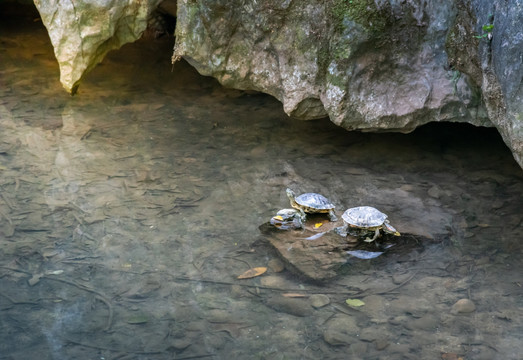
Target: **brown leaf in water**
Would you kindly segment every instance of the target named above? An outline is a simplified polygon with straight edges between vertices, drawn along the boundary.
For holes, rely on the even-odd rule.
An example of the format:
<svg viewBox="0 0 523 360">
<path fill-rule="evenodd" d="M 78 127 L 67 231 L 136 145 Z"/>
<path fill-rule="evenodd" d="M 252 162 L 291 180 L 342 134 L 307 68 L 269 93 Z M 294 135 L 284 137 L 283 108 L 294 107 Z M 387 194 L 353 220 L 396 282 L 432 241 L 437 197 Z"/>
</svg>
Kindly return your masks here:
<svg viewBox="0 0 523 360">
<path fill-rule="evenodd" d="M 282 296 L 284 297 L 297 298 L 301 298 L 308 297 L 308 295 L 307 294 L 293 293 L 283 293 Z"/>
<path fill-rule="evenodd" d="M 267 269 L 266 267 L 256 267 L 248 270 L 242 274 L 237 277 L 239 279 L 246 279 L 251 278 L 262 275 L 264 273 L 268 270 Z"/>
</svg>

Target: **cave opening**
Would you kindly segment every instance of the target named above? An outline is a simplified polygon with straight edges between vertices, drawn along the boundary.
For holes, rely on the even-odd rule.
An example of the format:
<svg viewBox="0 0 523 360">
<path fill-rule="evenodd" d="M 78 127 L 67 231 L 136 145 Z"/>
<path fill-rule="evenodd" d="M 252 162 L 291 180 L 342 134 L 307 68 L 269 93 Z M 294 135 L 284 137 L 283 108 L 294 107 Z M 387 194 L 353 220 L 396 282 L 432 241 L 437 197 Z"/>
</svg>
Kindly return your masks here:
<svg viewBox="0 0 523 360">
<path fill-rule="evenodd" d="M 173 93 L 191 91 L 197 88 L 204 89 L 209 93 L 224 92 L 232 101 L 237 103 L 246 98 L 262 98 L 271 105 L 277 103 L 271 96 L 253 91 L 244 91 L 224 88 L 213 78 L 200 75 L 197 71 L 183 60 L 173 65 L 169 63 L 174 41 L 174 29 L 176 22 L 176 2 L 168 0 L 161 3 L 153 13 L 149 26 L 140 39 L 108 53 L 105 59 L 87 74 L 81 86 L 79 97 L 94 89 L 98 81 L 114 76 L 113 86 L 131 86 L 138 81 L 146 81 L 150 77 L 152 81 L 157 81 L 163 92 L 168 92 L 170 86 Z M 31 44 L 30 31 L 45 31 L 37 10 L 32 1 L 5 1 L 0 4 L 0 12 L 2 32 L 7 35 L 2 38 L 2 50 L 7 56 L 17 51 L 25 54 L 20 57 L 27 61 L 46 59 L 41 64 L 51 71 L 44 80 L 35 79 L 36 84 L 45 84 L 48 90 L 56 91 L 57 95 L 51 102 L 51 106 L 63 106 L 66 96 L 58 85 L 58 69 L 52 53 L 52 47 L 47 38 L 46 50 L 39 49 L 35 54 Z M 469 124 L 457 122 L 430 122 L 407 134 L 382 133 L 374 134 L 356 132 L 361 138 L 390 138 L 400 142 L 411 141 L 424 144 L 443 151 L 450 146 L 487 148 L 491 147 L 493 151 L 504 151 L 509 152 L 496 128 L 477 127 Z M 303 131 L 314 131 L 314 126 L 306 124 L 320 123 L 323 128 L 335 130 L 339 129 L 340 134 L 350 134 L 330 123 L 328 118 L 302 122 L 289 119 L 291 123 L 289 133 Z M 9 35 L 18 31 L 26 32 L 21 43 L 16 43 L 9 39 Z M 118 64 L 118 73 L 111 69 L 107 72 L 107 63 Z M 285 119 L 287 115 L 281 114 L 281 118 Z"/>
</svg>

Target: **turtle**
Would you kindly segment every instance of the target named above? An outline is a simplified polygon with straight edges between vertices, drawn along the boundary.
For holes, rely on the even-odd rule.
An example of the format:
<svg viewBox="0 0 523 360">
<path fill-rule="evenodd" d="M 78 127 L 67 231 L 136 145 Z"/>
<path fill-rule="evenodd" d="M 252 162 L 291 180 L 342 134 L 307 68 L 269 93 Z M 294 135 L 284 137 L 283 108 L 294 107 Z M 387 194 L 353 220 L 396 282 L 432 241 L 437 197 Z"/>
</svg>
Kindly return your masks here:
<svg viewBox="0 0 523 360">
<path fill-rule="evenodd" d="M 306 218 L 306 213 L 312 214 L 313 213 L 328 213 L 331 221 L 334 222 L 338 220 L 334 212 L 335 206 L 327 198 L 320 194 L 314 193 L 306 193 L 296 196 L 294 192 L 291 189 L 287 188 L 286 191 L 288 197 L 293 208 L 298 210 L 300 214 L 301 220 L 304 222 Z"/>
<path fill-rule="evenodd" d="M 389 223 L 388 216 L 375 208 L 370 206 L 361 206 L 359 207 L 349 208 L 343 213 L 342 218 L 344 222 L 344 226 L 336 230 L 340 235 L 345 236 L 349 234 L 359 237 L 366 237 L 365 241 L 370 242 L 374 241 L 380 234 L 380 230 L 391 235 L 400 236 L 400 233 Z M 366 236 L 373 234 L 372 238 Z"/>
<path fill-rule="evenodd" d="M 271 224 L 279 229 L 284 230 L 293 230 L 298 229 L 303 227 L 301 220 L 301 216 L 297 209 L 282 209 L 277 212 L 278 213 L 269 220 Z"/>
</svg>

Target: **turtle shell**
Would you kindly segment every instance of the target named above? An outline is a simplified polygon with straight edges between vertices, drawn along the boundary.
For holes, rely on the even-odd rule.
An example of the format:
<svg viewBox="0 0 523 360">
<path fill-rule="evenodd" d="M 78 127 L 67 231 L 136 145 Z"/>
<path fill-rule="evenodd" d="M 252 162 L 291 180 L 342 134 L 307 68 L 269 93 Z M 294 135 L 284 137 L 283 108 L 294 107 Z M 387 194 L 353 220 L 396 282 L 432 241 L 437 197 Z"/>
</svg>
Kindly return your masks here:
<svg viewBox="0 0 523 360">
<path fill-rule="evenodd" d="M 309 209 L 319 211 L 323 211 L 327 212 L 335 207 L 327 198 L 320 194 L 314 193 L 306 193 L 300 195 L 295 198 L 295 201 L 298 205 L 306 210 Z"/>
<path fill-rule="evenodd" d="M 368 206 L 362 206 L 360 207 L 350 208 L 343 213 L 342 217 L 345 222 L 350 225 L 361 228 L 372 228 L 382 226 L 388 216 L 387 215 L 372 207 Z"/>
</svg>

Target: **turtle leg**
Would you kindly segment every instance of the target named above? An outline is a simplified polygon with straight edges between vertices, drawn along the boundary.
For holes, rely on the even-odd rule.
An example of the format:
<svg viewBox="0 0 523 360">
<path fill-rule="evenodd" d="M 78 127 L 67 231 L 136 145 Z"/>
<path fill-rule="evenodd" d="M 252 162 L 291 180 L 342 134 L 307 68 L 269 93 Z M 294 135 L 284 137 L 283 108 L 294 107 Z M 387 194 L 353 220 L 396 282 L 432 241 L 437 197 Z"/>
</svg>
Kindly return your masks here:
<svg viewBox="0 0 523 360">
<path fill-rule="evenodd" d="M 375 231 L 374 236 L 373 235 L 372 239 L 365 240 L 368 242 L 372 242 L 376 240 L 378 238 L 379 234 L 379 229 L 378 227 Z"/>
<path fill-rule="evenodd" d="M 347 225 L 343 225 L 345 226 L 338 227 L 333 230 L 339 235 L 343 237 L 347 237 L 348 235 L 347 229 L 348 227 Z"/>
<path fill-rule="evenodd" d="M 304 224 L 306 220 L 306 214 L 303 209 L 300 208 L 299 211 L 299 215 L 301 223 Z"/>
<path fill-rule="evenodd" d="M 331 209 L 329 212 L 330 221 L 333 222 L 337 221 L 338 220 L 334 212 L 335 211 Z"/>
</svg>

